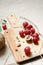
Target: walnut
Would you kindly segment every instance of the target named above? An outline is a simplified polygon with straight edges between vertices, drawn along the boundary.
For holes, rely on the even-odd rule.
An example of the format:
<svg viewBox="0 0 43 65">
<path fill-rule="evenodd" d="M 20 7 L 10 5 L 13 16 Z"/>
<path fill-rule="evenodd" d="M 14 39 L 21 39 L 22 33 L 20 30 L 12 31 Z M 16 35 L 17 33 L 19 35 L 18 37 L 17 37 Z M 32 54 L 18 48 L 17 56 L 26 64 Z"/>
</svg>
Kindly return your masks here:
<svg viewBox="0 0 43 65">
<path fill-rule="evenodd" d="M 0 33 L 0 49 L 2 49 L 5 45 L 5 39 L 3 35 L 3 34 Z"/>
<path fill-rule="evenodd" d="M 28 35 L 25 37 L 26 41 L 30 43 L 31 42 L 32 44 L 32 41 L 33 37 L 29 35 Z"/>
</svg>

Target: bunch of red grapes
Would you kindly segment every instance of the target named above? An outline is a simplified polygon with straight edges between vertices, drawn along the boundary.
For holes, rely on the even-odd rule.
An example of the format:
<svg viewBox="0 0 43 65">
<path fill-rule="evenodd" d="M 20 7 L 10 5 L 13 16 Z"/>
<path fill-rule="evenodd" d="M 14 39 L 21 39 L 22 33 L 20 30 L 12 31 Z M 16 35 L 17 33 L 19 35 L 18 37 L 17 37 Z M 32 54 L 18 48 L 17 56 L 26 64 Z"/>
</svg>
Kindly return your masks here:
<svg viewBox="0 0 43 65">
<path fill-rule="evenodd" d="M 30 35 L 34 38 L 32 38 L 32 42 L 34 42 L 34 44 L 37 44 L 39 39 L 39 34 L 37 33 L 32 25 L 25 21 L 26 22 L 22 22 L 24 23 L 22 24 L 24 28 L 24 30 L 19 31 L 19 33 L 20 37 L 24 38 L 26 35 Z M 29 55 L 31 53 L 30 48 L 28 45 L 24 50 L 27 55 Z"/>
</svg>

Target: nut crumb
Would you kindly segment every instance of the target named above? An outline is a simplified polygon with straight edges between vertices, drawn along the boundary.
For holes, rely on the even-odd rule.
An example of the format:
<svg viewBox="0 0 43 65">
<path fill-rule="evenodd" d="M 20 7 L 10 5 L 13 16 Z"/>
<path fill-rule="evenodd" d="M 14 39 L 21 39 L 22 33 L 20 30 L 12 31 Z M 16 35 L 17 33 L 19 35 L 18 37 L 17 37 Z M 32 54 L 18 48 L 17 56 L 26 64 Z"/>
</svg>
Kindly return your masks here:
<svg viewBox="0 0 43 65">
<path fill-rule="evenodd" d="M 22 44 L 18 44 L 17 47 L 20 47 L 21 45 Z"/>
<path fill-rule="evenodd" d="M 18 49 L 15 49 L 15 51 L 18 51 Z"/>
</svg>

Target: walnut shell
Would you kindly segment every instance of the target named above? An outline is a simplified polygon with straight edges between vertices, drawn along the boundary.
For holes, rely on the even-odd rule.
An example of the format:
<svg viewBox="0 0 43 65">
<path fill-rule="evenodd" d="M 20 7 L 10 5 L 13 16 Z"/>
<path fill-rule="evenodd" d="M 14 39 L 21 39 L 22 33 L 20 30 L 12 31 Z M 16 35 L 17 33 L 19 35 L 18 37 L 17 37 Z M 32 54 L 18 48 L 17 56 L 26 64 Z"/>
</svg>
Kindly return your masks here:
<svg viewBox="0 0 43 65">
<path fill-rule="evenodd" d="M 3 35 L 3 34 L 0 33 L 0 49 L 2 49 L 5 45 L 5 39 Z"/>
<path fill-rule="evenodd" d="M 25 38 L 27 42 L 32 43 L 32 39 L 33 37 L 29 35 L 28 34 Z"/>
</svg>

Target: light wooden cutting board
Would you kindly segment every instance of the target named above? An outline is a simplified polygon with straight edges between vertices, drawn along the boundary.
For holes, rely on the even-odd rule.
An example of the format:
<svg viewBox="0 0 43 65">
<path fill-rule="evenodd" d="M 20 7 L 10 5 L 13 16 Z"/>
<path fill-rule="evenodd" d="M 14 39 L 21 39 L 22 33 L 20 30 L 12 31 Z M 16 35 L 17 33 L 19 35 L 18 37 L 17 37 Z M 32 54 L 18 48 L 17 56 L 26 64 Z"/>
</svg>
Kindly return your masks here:
<svg viewBox="0 0 43 65">
<path fill-rule="evenodd" d="M 37 42 L 40 44 L 36 45 L 34 43 L 30 43 L 32 44 L 26 42 L 25 38 L 21 38 L 19 35 L 19 31 L 24 29 L 23 28 L 23 27 L 16 17 L 16 15 L 14 14 L 8 16 L 8 21 L 10 22 L 11 26 L 11 28 L 6 30 L 5 33 L 5 38 L 7 39 L 9 46 L 10 47 L 13 54 L 16 60 L 16 62 L 22 62 L 29 59 L 33 58 L 40 55 L 41 54 L 43 54 L 43 47 L 40 53 L 40 50 L 42 46 L 43 42 L 41 39 Z M 32 52 L 31 56 L 27 56 L 24 51 L 24 49 L 26 46 L 30 46 L 31 50 L 31 54 Z"/>
</svg>

